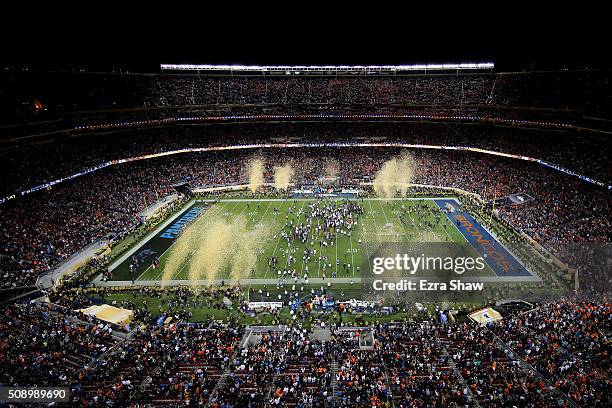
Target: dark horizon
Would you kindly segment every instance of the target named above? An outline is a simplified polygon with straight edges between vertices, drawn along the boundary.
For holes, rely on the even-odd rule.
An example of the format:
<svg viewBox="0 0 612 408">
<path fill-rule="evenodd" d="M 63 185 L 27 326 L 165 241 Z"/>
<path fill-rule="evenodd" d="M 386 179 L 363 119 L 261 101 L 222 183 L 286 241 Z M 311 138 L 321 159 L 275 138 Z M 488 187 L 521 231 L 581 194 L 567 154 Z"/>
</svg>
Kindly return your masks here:
<svg viewBox="0 0 612 408">
<path fill-rule="evenodd" d="M 204 32 L 196 36 L 166 34 L 153 31 L 144 32 L 139 36 L 125 36 L 118 32 L 93 33 L 83 43 L 83 38 L 72 34 L 62 35 L 55 33 L 35 38 L 23 38 L 15 42 L 8 42 L 0 58 L 0 67 L 20 67 L 27 65 L 34 69 L 95 70 L 108 71 L 159 72 L 159 64 L 166 63 L 271 65 L 389 65 L 476 62 L 495 62 L 495 71 L 516 71 L 582 69 L 612 69 L 612 57 L 601 44 L 605 36 L 583 31 L 547 31 L 542 29 L 537 33 L 522 31 L 503 36 L 499 32 L 507 33 L 500 27 L 497 31 L 440 33 L 438 37 L 427 34 L 411 33 L 389 34 L 388 38 L 359 34 L 324 35 L 315 33 L 306 38 L 287 34 L 269 34 L 263 31 L 251 36 L 216 34 L 207 36 Z"/>
</svg>

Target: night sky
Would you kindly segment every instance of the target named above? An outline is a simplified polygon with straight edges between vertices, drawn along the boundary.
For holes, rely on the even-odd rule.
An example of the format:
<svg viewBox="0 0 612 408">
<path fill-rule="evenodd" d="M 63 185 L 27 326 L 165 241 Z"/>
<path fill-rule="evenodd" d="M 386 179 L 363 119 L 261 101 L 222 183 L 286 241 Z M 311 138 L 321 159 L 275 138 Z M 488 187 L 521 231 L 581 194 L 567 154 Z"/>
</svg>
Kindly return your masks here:
<svg viewBox="0 0 612 408">
<path fill-rule="evenodd" d="M 493 16 L 486 17 L 468 10 L 469 18 L 451 14 L 443 17 L 437 13 L 412 14 L 383 8 L 373 8 L 371 4 L 364 17 L 357 19 L 310 10 L 305 6 L 298 11 L 291 9 L 291 18 L 283 18 L 272 13 L 265 19 L 239 17 L 233 14 L 193 14 L 195 25 L 184 9 L 178 20 L 171 11 L 160 20 L 120 18 L 113 12 L 109 18 L 75 19 L 70 15 L 60 21 L 41 19 L 31 21 L 4 37 L 3 51 L 0 55 L 0 66 L 59 69 L 116 70 L 120 69 L 136 72 L 158 72 L 160 63 L 199 63 L 279 65 L 347 65 L 436 63 L 453 62 L 495 62 L 497 71 L 580 69 L 612 69 L 608 24 L 600 20 L 608 14 L 574 9 L 562 17 L 546 14 L 533 15 L 532 10 L 495 11 Z"/>
</svg>

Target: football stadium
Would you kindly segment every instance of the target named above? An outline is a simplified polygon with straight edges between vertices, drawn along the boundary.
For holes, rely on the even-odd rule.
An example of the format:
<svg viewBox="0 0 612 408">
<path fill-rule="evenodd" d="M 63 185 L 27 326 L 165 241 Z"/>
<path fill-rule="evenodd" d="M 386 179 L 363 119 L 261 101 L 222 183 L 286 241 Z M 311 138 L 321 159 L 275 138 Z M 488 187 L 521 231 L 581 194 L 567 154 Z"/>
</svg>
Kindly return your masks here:
<svg viewBox="0 0 612 408">
<path fill-rule="evenodd" d="M 6 66 L 0 72 L 0 148 L 2 175 L 0 186 L 0 406 L 169 407 L 192 406 L 222 408 L 259 407 L 611 407 L 610 366 L 612 307 L 610 303 L 610 138 L 612 134 L 612 71 L 604 69 L 507 70 L 490 60 L 392 65 L 321 65 L 160 63 L 148 71 Z"/>
</svg>

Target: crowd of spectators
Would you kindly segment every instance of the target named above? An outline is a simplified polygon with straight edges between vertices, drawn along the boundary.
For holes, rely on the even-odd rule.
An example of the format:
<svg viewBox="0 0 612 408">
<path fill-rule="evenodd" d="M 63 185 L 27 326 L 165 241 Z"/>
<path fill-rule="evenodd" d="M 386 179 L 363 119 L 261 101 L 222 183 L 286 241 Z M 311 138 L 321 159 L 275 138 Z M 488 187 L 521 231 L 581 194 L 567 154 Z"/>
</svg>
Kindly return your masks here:
<svg viewBox="0 0 612 408">
<path fill-rule="evenodd" d="M 610 404 L 609 388 L 612 384 L 609 377 L 610 369 L 610 322 L 612 314 L 612 306 L 604 299 L 597 303 L 572 301 L 568 300 L 544 305 L 528 313 L 507 318 L 492 331 L 517 352 L 525 361 L 533 366 L 558 388 L 571 397 L 576 403 L 586 406 L 605 406 Z"/>
<path fill-rule="evenodd" d="M 77 137 L 67 137 L 33 144 L 15 145 L 0 151 L 0 168 L 6 176 L 0 187 L 0 196 L 4 197 L 62 177 L 66 177 L 109 161 L 188 148 L 216 147 L 291 141 L 298 143 L 346 143 L 399 143 L 467 147 L 472 147 L 544 160 L 606 183 L 612 181 L 609 166 L 610 147 L 606 140 L 574 132 L 532 130 L 481 125 L 445 125 L 429 123 L 378 123 L 354 122 L 347 123 L 261 123 L 185 126 L 123 130 L 100 134 L 83 134 Z"/>
<path fill-rule="evenodd" d="M 263 77 L 156 74 L 121 74 L 13 71 L 5 71 L 0 78 L 4 106 L 3 113 L 8 119 L 26 116 L 34 110 L 45 108 L 63 113 L 87 110 L 141 108 L 166 106 L 235 105 L 261 104 L 268 105 L 305 105 L 314 104 L 337 105 L 416 105 L 469 106 L 533 107 L 610 113 L 608 97 L 610 88 L 609 74 L 605 71 L 457 74 L 445 74 L 374 77 L 357 76 L 287 77 Z"/>
<path fill-rule="evenodd" d="M 450 328 L 441 338 L 441 342 L 447 346 L 450 357 L 467 383 L 473 396 L 479 401 L 482 406 L 508 406 L 553 407 L 558 405 L 558 395 L 554 395 L 546 384 L 538 375 L 522 366 L 509 349 L 497 346 L 494 337 L 489 331 L 478 330 L 466 324 Z"/>
<path fill-rule="evenodd" d="M 76 392 L 73 398 L 86 406 L 90 404 L 97 406 L 123 406 L 136 399 L 158 405 L 190 405 L 197 406 L 207 403 L 212 392 L 242 335 L 241 329 L 230 324 L 213 322 L 205 324 L 186 324 L 139 328 L 133 337 L 108 353 L 104 358 L 82 372 L 75 387 Z"/>
<path fill-rule="evenodd" d="M 220 408 L 276 406 L 281 407 L 439 407 L 492 406 L 551 407 L 566 406 L 569 398 L 579 406 L 602 407 L 610 405 L 609 352 L 611 307 L 607 302 L 587 303 L 571 299 L 544 304 L 528 312 L 508 312 L 502 321 L 484 327 L 472 323 L 441 320 L 436 315 L 417 320 L 355 327 L 331 324 L 330 337 L 320 334 L 327 329 L 306 328 L 297 320 L 289 326 L 277 326 L 248 331 L 236 321 L 188 323 L 181 319 L 159 326 L 149 316 L 128 330 L 44 303 L 18 303 L 4 307 L 1 320 L 0 351 L 1 383 L 17 386 L 69 386 L 73 403 L 82 406 L 125 406 L 135 400 L 147 406 L 199 406 L 205 404 Z"/>
<path fill-rule="evenodd" d="M 111 325 L 99 322 L 84 322 L 51 307 L 23 304 L 13 304 L 3 309 L 0 324 L 0 364 L 2 368 L 0 378 L 2 383 L 25 386 L 33 384 L 35 378 L 39 385 L 56 386 L 65 386 L 70 379 L 74 378 L 84 365 L 90 364 L 94 359 L 107 352 L 122 340 L 115 336 Z"/>
<path fill-rule="evenodd" d="M 281 331 L 274 331 L 266 333 L 252 335 L 254 340 L 249 340 L 230 363 L 230 371 L 227 381 L 220 390 L 216 402 L 220 407 L 263 406 L 268 398 L 267 391 L 271 389 L 274 378 L 280 373 L 285 364 L 285 349 L 291 343 L 290 338 Z M 275 398 L 280 400 L 282 393 L 275 390 Z"/>
<path fill-rule="evenodd" d="M 303 331 L 298 328 L 290 332 L 290 341 L 282 347 L 288 351 L 284 366 L 274 383 L 274 404 L 296 405 L 303 407 L 315 407 L 326 406 L 333 395 L 332 384 L 331 353 L 331 343 L 309 338 Z"/>
</svg>

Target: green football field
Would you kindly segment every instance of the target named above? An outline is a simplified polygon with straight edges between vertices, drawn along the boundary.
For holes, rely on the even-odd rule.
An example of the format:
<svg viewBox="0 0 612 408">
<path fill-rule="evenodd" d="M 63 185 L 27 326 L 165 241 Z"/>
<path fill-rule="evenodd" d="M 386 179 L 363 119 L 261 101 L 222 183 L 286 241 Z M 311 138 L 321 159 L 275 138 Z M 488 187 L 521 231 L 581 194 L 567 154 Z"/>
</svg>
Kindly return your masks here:
<svg viewBox="0 0 612 408">
<path fill-rule="evenodd" d="M 322 217 L 313 217 L 305 244 L 298 239 L 287 240 L 281 232 L 289 233 L 297 225 L 306 225 L 306 218 L 314 206 L 346 206 L 349 201 L 337 199 L 324 201 L 311 199 L 268 199 L 264 200 L 230 199 L 217 202 L 197 203 L 205 207 L 197 220 L 205 226 L 207 220 L 231 222 L 239 217 L 246 221 L 247 231 L 263 225 L 270 231 L 262 241 L 257 241 L 253 249 L 257 255 L 254 265 L 241 274 L 241 279 L 260 279 L 265 282 L 278 280 L 278 270 L 295 270 L 295 276 L 303 278 L 306 273 L 309 278 L 342 278 L 347 281 L 361 276 L 360 266 L 367 255 L 368 247 L 362 243 L 371 242 L 392 242 L 407 243 L 422 240 L 424 236 L 439 242 L 467 243 L 466 239 L 431 199 L 390 200 L 368 198 L 364 199 L 353 199 L 349 202 L 361 207 L 364 213 L 357 215 L 351 231 L 346 228 L 333 228 L 327 232 L 328 239 L 324 239 L 325 232 L 316 228 L 325 221 Z M 198 242 L 177 264 L 171 256 L 181 239 L 187 239 L 180 235 L 169 248 L 157 249 L 153 246 L 150 252 L 159 258 L 159 264 L 155 269 L 151 265 L 151 258 L 146 260 L 134 278 L 140 281 L 158 281 L 171 269 L 169 280 L 189 280 L 189 271 L 197 252 Z M 130 280 L 127 265 L 130 261 L 129 257 L 117 269 L 112 280 Z M 214 273 L 214 280 L 231 279 L 231 265 L 220 265 Z M 494 272 L 488 267 L 476 273 L 483 276 L 495 276 Z M 308 248 L 313 254 L 308 261 L 304 261 L 304 252 Z M 273 257 L 279 261 L 274 268 L 269 265 L 269 260 Z M 230 239 L 238 241 L 245 238 L 238 234 Z M 147 249 L 148 242 L 141 247 Z M 291 255 L 293 262 L 287 262 Z M 170 267 L 168 262 L 175 262 Z"/>
</svg>

